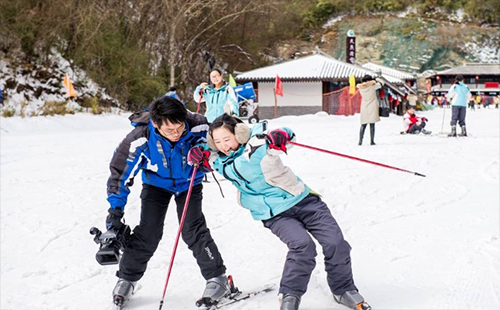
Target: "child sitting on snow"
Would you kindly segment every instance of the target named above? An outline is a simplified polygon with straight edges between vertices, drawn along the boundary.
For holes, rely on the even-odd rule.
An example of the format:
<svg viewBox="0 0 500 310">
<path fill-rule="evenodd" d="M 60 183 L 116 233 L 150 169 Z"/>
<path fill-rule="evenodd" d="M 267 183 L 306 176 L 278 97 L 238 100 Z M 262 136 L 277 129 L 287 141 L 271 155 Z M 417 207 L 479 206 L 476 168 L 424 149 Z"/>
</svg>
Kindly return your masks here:
<svg viewBox="0 0 500 310">
<path fill-rule="evenodd" d="M 417 134 L 421 133 L 426 134 L 430 134 L 431 132 L 424 129 L 428 120 L 428 119 L 424 117 L 420 117 L 416 116 L 414 107 L 410 107 L 406 112 L 404 116 L 403 117 L 404 131 L 401 132 L 401 134 Z"/>
</svg>

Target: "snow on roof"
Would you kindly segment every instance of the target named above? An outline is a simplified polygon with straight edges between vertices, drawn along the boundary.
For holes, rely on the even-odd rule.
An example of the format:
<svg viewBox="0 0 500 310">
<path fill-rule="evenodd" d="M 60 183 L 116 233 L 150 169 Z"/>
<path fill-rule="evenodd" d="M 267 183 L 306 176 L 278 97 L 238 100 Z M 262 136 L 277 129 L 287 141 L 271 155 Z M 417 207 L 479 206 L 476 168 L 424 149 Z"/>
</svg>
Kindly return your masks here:
<svg viewBox="0 0 500 310">
<path fill-rule="evenodd" d="M 375 75 L 372 71 L 334 59 L 334 58 L 321 53 L 312 55 L 257 69 L 242 73 L 235 77 L 236 80 L 245 81 L 274 81 L 277 74 L 283 80 L 346 80 L 352 73 L 357 78 L 361 78 L 365 75 Z"/>
<path fill-rule="evenodd" d="M 391 83 L 396 84 L 405 84 L 405 82 L 401 79 L 397 78 L 387 74 L 381 74 L 381 76 Z"/>
<path fill-rule="evenodd" d="M 407 72 L 400 71 L 389 67 L 368 62 L 368 63 L 363 64 L 362 67 L 372 70 L 376 72 L 380 71 L 382 75 L 386 78 L 389 76 L 397 78 L 401 80 L 416 80 L 415 76 Z M 395 80 L 394 83 L 398 83 Z"/>
<path fill-rule="evenodd" d="M 380 70 L 374 70 L 369 68 L 365 68 L 371 71 L 372 71 L 372 75 L 378 76 L 382 76 L 385 80 L 393 84 L 397 84 L 399 85 L 403 84 L 406 85 L 405 81 L 399 78 L 395 77 L 391 75 L 385 74 L 379 71 Z"/>
<path fill-rule="evenodd" d="M 500 64 L 496 63 L 497 64 L 485 63 L 467 63 L 462 66 L 457 67 L 442 71 L 438 72 L 437 71 L 437 75 L 459 75 L 457 74 L 464 75 L 500 75 Z"/>
</svg>

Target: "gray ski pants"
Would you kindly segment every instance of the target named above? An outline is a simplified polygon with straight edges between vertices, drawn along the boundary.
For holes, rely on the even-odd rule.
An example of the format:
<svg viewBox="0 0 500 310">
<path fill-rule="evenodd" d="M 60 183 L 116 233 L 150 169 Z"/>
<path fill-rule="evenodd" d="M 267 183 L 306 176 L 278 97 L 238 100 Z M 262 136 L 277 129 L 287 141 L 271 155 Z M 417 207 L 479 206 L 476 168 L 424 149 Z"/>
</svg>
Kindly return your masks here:
<svg viewBox="0 0 500 310">
<path fill-rule="evenodd" d="M 316 247 L 311 235 L 319 242 L 322 247 L 325 260 L 325 269 L 327 273 L 327 281 L 332 293 L 336 295 L 340 295 L 347 291 L 357 289 L 354 283 L 352 274 L 350 254 L 351 247 L 344 239 L 341 230 L 327 206 L 318 196 L 310 194 L 295 206 L 288 210 L 268 220 L 263 221 L 265 227 L 269 229 L 287 245 L 288 251 L 280 285 L 280 294 L 293 294 L 301 296 L 306 292 L 308 283 L 316 263 L 315 258 L 317 254 Z"/>
<path fill-rule="evenodd" d="M 457 106 L 452 106 L 452 118 L 450 124 L 452 126 L 456 126 L 457 122 L 458 122 L 460 126 L 465 126 L 466 108 L 467 107 Z"/>
</svg>

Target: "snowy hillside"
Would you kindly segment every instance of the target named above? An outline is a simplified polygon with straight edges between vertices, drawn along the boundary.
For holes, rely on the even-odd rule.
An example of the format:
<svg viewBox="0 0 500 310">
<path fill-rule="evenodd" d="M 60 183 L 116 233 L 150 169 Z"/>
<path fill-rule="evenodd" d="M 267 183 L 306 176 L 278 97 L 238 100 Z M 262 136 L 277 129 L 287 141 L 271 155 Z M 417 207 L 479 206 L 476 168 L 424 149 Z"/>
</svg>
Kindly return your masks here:
<svg viewBox="0 0 500 310">
<path fill-rule="evenodd" d="M 399 135 L 402 125 L 401 117 L 393 115 L 377 124 L 376 146 L 358 146 L 359 115 L 353 117 L 314 115 L 281 117 L 270 121 L 271 128 L 287 125 L 296 132 L 298 142 L 422 173 L 426 178 L 298 147 L 291 149 L 284 160 L 310 187 L 322 194 L 352 247 L 353 272 L 357 286 L 374 309 L 500 309 L 499 177 L 500 115 L 497 109 L 467 111 L 469 138 L 448 138 L 440 135 L 444 110 L 421 112 L 431 121 L 427 129 L 434 131 L 432 136 Z M 0 309 L 30 310 L 89 309 L 112 309 L 111 292 L 116 281 L 116 266 L 101 267 L 94 259 L 97 247 L 88 231 L 91 226 L 103 228 L 108 206 L 106 199 L 106 182 L 108 175 L 108 163 L 115 147 L 131 129 L 126 115 L 92 115 L 80 113 L 63 117 L 1 118 L 1 198 L 0 205 L 1 261 Z M 211 182 L 204 185 L 204 209 L 210 229 L 237 286 L 244 290 L 279 282 L 287 248 L 260 223 L 252 219 L 248 212 L 236 204 L 235 191 L 227 181 L 221 182 L 226 198 L 222 198 L 215 182 L 210 178 Z M 142 287 L 128 305 L 128 309 L 158 309 L 177 228 L 172 207 L 167 215 L 164 237 L 141 282 Z M 194 303 L 203 291 L 204 283 L 191 252 L 181 240 L 163 309 L 196 310 Z M 303 298 L 301 310 L 347 309 L 335 303 L 327 287 L 322 255 L 319 253 L 308 291 Z M 236 305 L 228 310 L 279 309 L 276 293 L 270 293 Z M 133 227 L 139 222 L 140 182 L 135 183 L 125 211 L 125 220 Z M 450 110 L 446 109 L 444 130 L 449 131 Z"/>
<path fill-rule="evenodd" d="M 102 111 L 117 111 L 118 101 L 107 94 L 106 90 L 99 86 L 82 70 L 77 68 L 55 51 L 52 51 L 47 58 L 46 62 L 42 64 L 41 60 L 28 62 L 20 57 L 7 58 L 0 53 L 0 88 L 2 92 L 3 101 L 0 105 L 0 113 L 4 116 L 27 116 L 54 115 L 54 107 L 63 105 L 65 112 L 56 113 L 60 114 L 80 112 L 92 112 L 99 115 Z M 66 73 L 77 90 L 78 98 L 69 100 L 63 82 Z"/>
</svg>

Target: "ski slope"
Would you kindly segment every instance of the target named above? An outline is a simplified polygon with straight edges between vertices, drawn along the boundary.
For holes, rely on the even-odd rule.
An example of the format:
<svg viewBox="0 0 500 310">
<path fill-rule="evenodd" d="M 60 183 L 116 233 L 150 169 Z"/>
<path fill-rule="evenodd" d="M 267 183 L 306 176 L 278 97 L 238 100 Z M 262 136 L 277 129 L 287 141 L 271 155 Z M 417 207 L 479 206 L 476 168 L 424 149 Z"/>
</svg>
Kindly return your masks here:
<svg viewBox="0 0 500 310">
<path fill-rule="evenodd" d="M 448 138 L 438 134 L 442 129 L 443 109 L 418 113 L 430 120 L 427 129 L 434 131 L 432 136 L 400 135 L 402 119 L 394 114 L 376 124 L 376 146 L 369 146 L 369 129 L 365 134 L 365 144 L 358 147 L 359 117 L 330 116 L 323 114 L 281 117 L 270 121 L 270 127 L 288 126 L 296 132 L 298 142 L 424 174 L 426 178 L 295 146 L 282 158 L 310 187 L 322 194 L 352 247 L 353 270 L 355 281 L 361 293 L 374 309 L 500 309 L 499 173 L 500 119 L 499 109 L 484 109 L 467 112 L 467 125 L 470 136 L 466 138 Z M 111 292 L 116 282 L 116 266 L 99 266 L 94 257 L 98 248 L 88 231 L 91 226 L 103 227 L 107 212 L 106 187 L 109 160 L 116 146 L 131 129 L 126 114 L 98 115 L 79 114 L 62 117 L 1 118 L 0 212 L 1 256 L 0 310 L 112 309 Z M 204 183 L 204 211 L 213 236 L 238 287 L 243 290 L 251 290 L 272 282 L 278 285 L 287 248 L 235 201 L 236 192 L 228 181 L 220 182 L 226 198 L 222 198 L 216 183 L 209 177 L 210 183 Z M 169 209 L 164 237 L 140 284 L 141 288 L 128 305 L 128 309 L 158 309 L 178 226 L 174 209 Z M 191 253 L 181 241 L 178 250 L 163 309 L 197 309 L 194 304 L 203 291 L 204 281 Z M 348 309 L 335 303 L 327 286 L 322 257 L 320 253 L 307 292 L 302 298 L 301 310 Z M 280 309 L 275 291 L 235 305 L 227 309 L 239 310 L 262 309 Z M 133 227 L 139 222 L 141 184 L 137 179 L 125 210 L 125 220 Z M 449 131 L 450 110 L 446 109 L 444 130 Z"/>
</svg>

